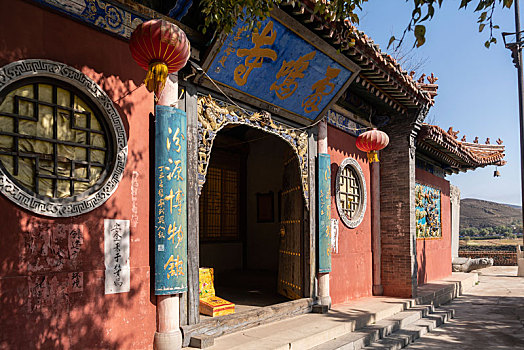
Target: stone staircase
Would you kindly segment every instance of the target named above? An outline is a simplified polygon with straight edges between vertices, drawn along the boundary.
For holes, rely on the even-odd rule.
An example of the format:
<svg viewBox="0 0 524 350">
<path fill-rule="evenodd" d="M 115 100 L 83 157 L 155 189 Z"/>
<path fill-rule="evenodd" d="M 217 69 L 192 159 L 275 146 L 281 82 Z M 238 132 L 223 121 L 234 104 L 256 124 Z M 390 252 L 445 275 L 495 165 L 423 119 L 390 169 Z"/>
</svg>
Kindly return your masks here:
<svg viewBox="0 0 524 350">
<path fill-rule="evenodd" d="M 307 313 L 264 324 L 263 320 L 258 316 L 259 325 L 242 323 L 235 332 L 221 336 L 215 331 L 229 326 L 227 316 L 215 319 L 215 323 L 207 332 L 194 332 L 191 336 L 191 345 L 186 349 L 203 348 L 210 350 L 281 350 L 382 349 L 400 349 L 454 317 L 454 311 L 447 306 L 442 306 L 469 289 L 474 287 L 479 279 L 476 273 L 454 273 L 451 277 L 419 287 L 417 297 L 413 299 L 386 297 L 374 297 L 364 298 L 345 304 L 335 305 L 327 314 Z M 266 312 L 264 309 L 253 312 Z"/>
<path fill-rule="evenodd" d="M 439 310 L 435 309 L 432 305 L 419 305 L 379 321 L 372 325 L 367 326 L 336 338 L 314 347 L 310 350 L 352 350 L 363 349 L 367 350 L 376 349 L 387 349 L 394 350 L 403 348 L 428 332 L 441 325 L 453 317 L 454 313 L 453 309 Z"/>
</svg>

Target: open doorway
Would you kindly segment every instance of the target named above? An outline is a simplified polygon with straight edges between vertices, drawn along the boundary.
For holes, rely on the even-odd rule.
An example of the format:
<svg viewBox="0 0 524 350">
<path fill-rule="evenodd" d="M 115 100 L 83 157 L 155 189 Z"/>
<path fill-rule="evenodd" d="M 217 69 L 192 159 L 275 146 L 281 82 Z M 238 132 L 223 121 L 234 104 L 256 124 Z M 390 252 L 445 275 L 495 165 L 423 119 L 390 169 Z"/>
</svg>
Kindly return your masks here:
<svg viewBox="0 0 524 350">
<path fill-rule="evenodd" d="M 200 196 L 199 241 L 200 266 L 214 268 L 216 295 L 236 304 L 236 312 L 274 304 L 303 297 L 304 272 L 303 235 L 304 204 L 297 156 L 289 144 L 278 137 L 247 126 L 232 125 L 221 130 L 215 137 L 205 183 Z"/>
</svg>

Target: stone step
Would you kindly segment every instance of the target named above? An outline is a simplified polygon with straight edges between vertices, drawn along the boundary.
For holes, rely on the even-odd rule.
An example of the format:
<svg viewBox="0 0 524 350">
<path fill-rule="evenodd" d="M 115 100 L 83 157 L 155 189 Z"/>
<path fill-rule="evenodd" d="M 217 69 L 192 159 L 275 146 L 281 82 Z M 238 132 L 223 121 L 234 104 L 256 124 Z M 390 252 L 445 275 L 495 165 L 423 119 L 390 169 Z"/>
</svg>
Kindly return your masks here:
<svg viewBox="0 0 524 350">
<path fill-rule="evenodd" d="M 201 341 L 195 337 L 192 346 L 204 348 L 211 350 L 245 350 L 254 349 L 258 350 L 271 349 L 307 349 L 355 331 L 357 329 L 371 325 L 385 318 L 391 317 L 415 305 L 411 300 L 399 299 L 392 300 L 387 298 L 371 298 L 356 302 L 349 306 L 340 306 L 326 314 L 315 314 L 311 313 L 245 330 L 214 339 L 214 343 Z M 409 317 L 414 317 L 412 310 Z"/>
<path fill-rule="evenodd" d="M 447 321 L 454 316 L 454 312 L 451 310 L 447 310 L 441 311 L 439 310 L 406 326 L 402 327 L 395 332 L 381 339 L 379 339 L 362 348 L 365 350 L 397 350 L 405 347 L 419 338 L 430 332 Z"/>
<path fill-rule="evenodd" d="M 399 313 L 353 332 L 348 333 L 319 345 L 310 348 L 313 350 L 351 350 L 364 349 L 383 348 L 400 349 L 412 341 L 445 322 L 454 315 L 451 311 L 436 311 L 433 306 L 427 305 L 420 305 Z"/>
<path fill-rule="evenodd" d="M 353 350 L 373 346 L 380 348 L 402 346 L 415 338 L 413 334 L 424 332 L 424 328 L 405 329 L 410 326 L 425 327 L 426 332 L 453 317 L 453 311 L 449 309 L 449 305 L 440 306 L 446 303 L 464 291 L 474 287 L 479 278 L 477 274 L 454 273 L 452 277 L 419 287 L 417 291 L 419 297 L 412 299 L 394 298 L 385 296 L 364 298 L 349 303 L 336 305 L 326 314 L 311 313 L 262 324 L 274 319 L 250 318 L 253 323 L 237 322 L 247 314 L 237 314 L 235 320 L 236 332 L 220 336 L 233 326 L 227 322 L 234 321 L 226 316 L 215 318 L 212 325 L 205 322 L 191 326 L 182 326 L 184 337 L 192 339 L 190 347 L 183 349 L 205 348 L 209 350 L 255 350 L 349 349 Z M 421 319 L 434 322 L 416 323 Z M 258 316 L 265 314 L 267 310 L 260 310 Z M 434 307 L 441 307 L 436 311 Z"/>
</svg>

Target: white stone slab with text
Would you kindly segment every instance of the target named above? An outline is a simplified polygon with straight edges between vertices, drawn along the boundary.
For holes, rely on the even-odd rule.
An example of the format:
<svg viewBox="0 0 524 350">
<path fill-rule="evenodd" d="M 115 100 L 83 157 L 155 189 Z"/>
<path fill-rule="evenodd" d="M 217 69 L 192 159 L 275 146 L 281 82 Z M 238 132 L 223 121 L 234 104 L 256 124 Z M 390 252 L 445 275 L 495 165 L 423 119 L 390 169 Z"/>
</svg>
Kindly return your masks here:
<svg viewBox="0 0 524 350">
<path fill-rule="evenodd" d="M 104 219 L 104 242 L 105 264 L 105 294 L 110 294 L 121 293 L 130 291 L 130 264 L 129 260 L 130 224 L 130 220 Z"/>
</svg>

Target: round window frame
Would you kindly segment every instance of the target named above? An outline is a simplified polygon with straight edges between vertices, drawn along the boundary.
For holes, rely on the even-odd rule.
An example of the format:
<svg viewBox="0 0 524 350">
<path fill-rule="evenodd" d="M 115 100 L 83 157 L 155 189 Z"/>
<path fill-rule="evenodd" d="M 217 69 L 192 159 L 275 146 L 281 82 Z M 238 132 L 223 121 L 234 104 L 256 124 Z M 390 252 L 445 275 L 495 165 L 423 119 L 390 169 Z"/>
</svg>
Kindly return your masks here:
<svg viewBox="0 0 524 350">
<path fill-rule="evenodd" d="M 367 198 L 366 183 L 362 169 L 356 160 L 352 158 L 345 158 L 340 165 L 337 172 L 336 178 L 335 197 L 337 210 L 340 218 L 345 225 L 350 228 L 355 228 L 359 226 L 362 222 L 364 217 L 367 205 Z M 344 212 L 343 208 L 341 207 L 340 196 L 340 178 L 342 173 L 346 167 L 351 167 L 355 173 L 361 189 L 361 194 L 359 203 L 359 207 L 353 219 L 349 219 Z"/>
<path fill-rule="evenodd" d="M 64 198 L 52 198 L 39 195 L 23 187 L 0 165 L 0 192 L 11 201 L 23 208 L 37 214 L 52 217 L 71 217 L 87 213 L 97 208 L 107 201 L 116 190 L 123 174 L 127 160 L 127 137 L 122 120 L 111 99 L 94 81 L 78 70 L 65 64 L 48 60 L 29 59 L 14 62 L 0 68 L 0 104 L 7 94 L 18 87 L 23 86 L 25 80 L 30 84 L 37 82 L 53 84 L 53 79 L 56 85 L 70 85 L 73 89 L 73 93 L 83 100 L 103 120 L 99 120 L 105 132 L 108 143 L 106 154 L 106 166 L 96 184 L 81 194 Z"/>
</svg>

